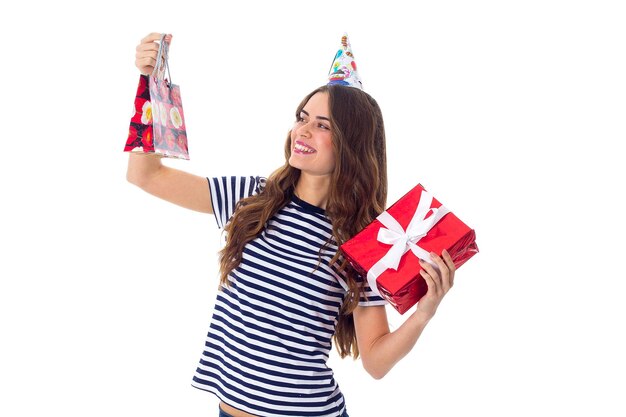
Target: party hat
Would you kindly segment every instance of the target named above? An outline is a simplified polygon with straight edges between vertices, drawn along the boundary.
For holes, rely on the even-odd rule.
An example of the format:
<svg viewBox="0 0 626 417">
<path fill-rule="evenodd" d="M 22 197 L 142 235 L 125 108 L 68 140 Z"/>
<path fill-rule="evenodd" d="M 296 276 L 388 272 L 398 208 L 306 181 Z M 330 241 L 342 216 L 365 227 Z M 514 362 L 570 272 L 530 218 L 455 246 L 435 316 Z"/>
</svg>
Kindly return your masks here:
<svg viewBox="0 0 626 417">
<path fill-rule="evenodd" d="M 329 80 L 328 85 L 341 85 L 355 87 L 362 90 L 363 89 L 361 80 L 357 71 L 357 68 L 348 38 L 347 33 L 344 33 L 341 40 L 341 46 L 334 58 L 329 73 L 328 78 Z"/>
</svg>

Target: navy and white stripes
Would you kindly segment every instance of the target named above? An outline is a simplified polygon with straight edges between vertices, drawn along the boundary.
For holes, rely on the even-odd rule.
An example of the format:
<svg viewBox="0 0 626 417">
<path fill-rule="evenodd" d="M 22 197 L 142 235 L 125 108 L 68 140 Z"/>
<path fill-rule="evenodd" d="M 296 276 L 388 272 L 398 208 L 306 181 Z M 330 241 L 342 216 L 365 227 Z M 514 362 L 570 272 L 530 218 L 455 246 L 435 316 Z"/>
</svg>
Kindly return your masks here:
<svg viewBox="0 0 626 417">
<path fill-rule="evenodd" d="M 320 249 L 332 235 L 332 224 L 322 209 L 295 197 L 268 221 L 266 227 L 259 236 L 245 246 L 241 263 L 228 277 L 231 286 L 218 292 L 213 315 L 200 362 L 193 379 L 193 386 L 213 393 L 229 405 L 258 416 L 340 416 L 345 408 L 344 398 L 330 368 L 326 365 L 339 312 L 347 287 L 341 275 L 329 263 L 338 248 L 334 241 L 322 253 L 322 262 L 316 271 Z M 238 200 L 263 191 L 265 177 L 225 177 L 208 179 L 217 226 L 223 228 L 232 215 Z M 361 297 L 359 305 L 383 305 L 387 302 L 377 296 L 366 286 L 367 299 Z"/>
<path fill-rule="evenodd" d="M 234 212 L 236 204 L 239 200 L 258 193 L 265 184 L 265 178 L 261 177 L 237 177 L 234 176 L 230 177 L 213 178 L 212 180 L 207 179 L 209 182 L 211 193 L 211 200 L 214 212 L 219 228 L 223 228 Z"/>
</svg>

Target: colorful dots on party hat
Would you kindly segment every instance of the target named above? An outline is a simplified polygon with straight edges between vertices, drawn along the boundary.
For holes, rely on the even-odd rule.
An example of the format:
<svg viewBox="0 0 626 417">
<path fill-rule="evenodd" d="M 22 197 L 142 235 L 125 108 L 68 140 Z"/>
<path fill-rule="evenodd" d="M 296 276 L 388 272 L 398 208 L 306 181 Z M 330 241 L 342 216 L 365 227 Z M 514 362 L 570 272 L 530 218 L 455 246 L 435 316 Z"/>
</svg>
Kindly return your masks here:
<svg viewBox="0 0 626 417">
<path fill-rule="evenodd" d="M 359 74 L 358 74 L 356 65 L 347 34 L 344 34 L 341 39 L 341 46 L 335 55 L 328 76 L 328 85 L 342 85 L 363 89 Z"/>
</svg>

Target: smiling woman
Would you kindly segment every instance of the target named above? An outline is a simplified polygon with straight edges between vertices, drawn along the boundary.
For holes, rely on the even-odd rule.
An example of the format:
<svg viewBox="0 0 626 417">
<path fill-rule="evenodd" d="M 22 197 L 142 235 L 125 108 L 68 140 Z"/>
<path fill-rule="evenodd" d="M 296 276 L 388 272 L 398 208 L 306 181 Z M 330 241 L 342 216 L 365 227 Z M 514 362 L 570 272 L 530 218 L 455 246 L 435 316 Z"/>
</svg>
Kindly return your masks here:
<svg viewBox="0 0 626 417">
<path fill-rule="evenodd" d="M 301 186 L 296 188 L 296 194 L 305 198 L 309 197 L 304 189 L 328 187 L 335 167 L 335 153 L 332 138 L 329 104 L 329 93 L 323 89 L 319 89 L 307 102 L 296 117 L 296 121 L 290 135 L 293 152 L 288 162 L 292 167 L 300 169 L 301 175 Z M 325 202 L 314 202 L 318 205 L 325 207 Z"/>
<path fill-rule="evenodd" d="M 387 173 L 384 124 L 381 111 L 376 101 L 362 89 L 348 41 L 345 35 L 329 75 L 330 82 L 307 94 L 295 111 L 296 122 L 285 140 L 285 163 L 268 176 L 216 177 L 207 180 L 177 171 L 166 171 L 169 175 L 150 174 L 163 169 L 158 158 L 129 158 L 129 178 L 146 191 L 172 202 L 215 215 L 218 226 L 226 231 L 226 243 L 219 255 L 220 287 L 204 349 L 192 383 L 194 387 L 213 393 L 221 400 L 220 411 L 221 416 L 246 417 L 311 416 L 348 417 L 346 401 L 327 363 L 333 342 L 341 357 L 361 355 L 364 368 L 375 378 L 381 378 L 413 347 L 426 324 L 431 318 L 442 295 L 429 289 L 428 301 L 397 330 L 390 333 L 383 301 L 341 255 L 338 248 L 376 218 L 385 209 L 387 194 Z M 441 275 L 432 270 L 432 280 L 450 288 L 455 268 L 446 260 L 437 259 Z M 154 36 L 148 36 L 139 48 L 137 67 L 152 64 Z"/>
</svg>

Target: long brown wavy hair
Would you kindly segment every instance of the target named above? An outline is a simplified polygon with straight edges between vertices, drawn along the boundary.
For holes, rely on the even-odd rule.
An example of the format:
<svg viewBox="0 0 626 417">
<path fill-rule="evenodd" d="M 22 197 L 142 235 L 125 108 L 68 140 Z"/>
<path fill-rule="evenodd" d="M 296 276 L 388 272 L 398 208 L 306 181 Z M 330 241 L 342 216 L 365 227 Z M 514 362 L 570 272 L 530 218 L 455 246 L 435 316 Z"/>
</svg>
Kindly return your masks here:
<svg viewBox="0 0 626 417">
<path fill-rule="evenodd" d="M 329 93 L 330 119 L 332 138 L 336 159 L 325 211 L 332 224 L 332 237 L 338 246 L 348 240 L 370 223 L 385 209 L 387 194 L 386 146 L 382 113 L 376 101 L 368 94 L 356 88 L 336 85 L 325 85 L 314 90 L 303 99 L 296 111 L 296 119 L 312 96 L 320 91 Z M 239 201 L 232 217 L 224 228 L 227 243 L 219 253 L 220 273 L 220 284 L 229 286 L 228 276 L 241 262 L 243 249 L 246 244 L 261 234 L 268 220 L 291 200 L 301 172 L 289 164 L 291 153 L 291 130 L 284 147 L 285 164 L 269 176 L 262 192 Z M 341 272 L 345 271 L 349 288 L 340 310 L 334 336 L 335 345 L 342 359 L 350 354 L 355 360 L 359 354 L 352 313 L 359 301 L 359 296 L 363 291 L 365 279 L 358 283 L 354 269 L 337 250 L 330 263 Z M 322 251 L 332 242 L 327 242 L 320 250 L 320 263 Z"/>
</svg>

